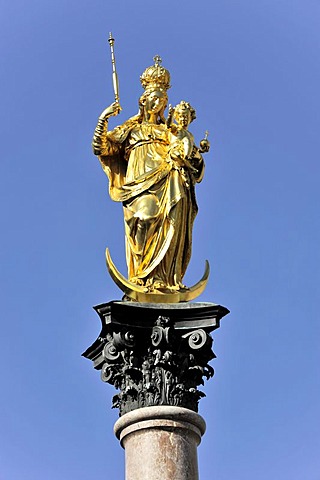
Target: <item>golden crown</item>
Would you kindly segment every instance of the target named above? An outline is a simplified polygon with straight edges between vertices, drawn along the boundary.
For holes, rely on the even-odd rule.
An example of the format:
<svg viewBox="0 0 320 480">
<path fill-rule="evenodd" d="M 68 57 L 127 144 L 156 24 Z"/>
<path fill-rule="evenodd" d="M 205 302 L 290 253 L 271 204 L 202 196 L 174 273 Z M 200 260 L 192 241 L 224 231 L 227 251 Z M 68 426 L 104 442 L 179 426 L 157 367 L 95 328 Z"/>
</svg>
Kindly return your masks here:
<svg viewBox="0 0 320 480">
<path fill-rule="evenodd" d="M 147 68 L 140 77 L 141 84 L 145 90 L 157 90 L 155 89 L 163 90 L 167 90 L 171 87 L 170 82 L 170 74 L 168 70 L 164 68 L 161 64 L 162 60 L 160 56 L 156 55 L 153 59 L 155 63 L 154 65 Z"/>
</svg>

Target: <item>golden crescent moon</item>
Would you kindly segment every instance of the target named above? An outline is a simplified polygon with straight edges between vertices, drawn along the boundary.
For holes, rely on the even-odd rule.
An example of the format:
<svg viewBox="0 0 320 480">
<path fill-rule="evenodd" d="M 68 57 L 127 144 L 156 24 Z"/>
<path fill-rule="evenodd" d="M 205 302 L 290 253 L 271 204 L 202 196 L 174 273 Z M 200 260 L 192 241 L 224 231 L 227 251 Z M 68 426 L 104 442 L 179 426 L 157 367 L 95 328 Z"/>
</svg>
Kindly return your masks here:
<svg viewBox="0 0 320 480">
<path fill-rule="evenodd" d="M 193 286 L 184 290 L 170 293 L 163 293 L 160 291 L 148 292 L 146 288 L 135 284 L 126 279 L 116 268 L 111 258 L 110 253 L 108 248 L 106 248 L 106 264 L 111 277 L 116 284 L 128 297 L 134 301 L 144 303 L 177 303 L 191 301 L 200 295 L 204 290 L 207 284 L 210 271 L 210 268 L 208 260 L 205 261 L 205 271 L 201 279 Z"/>
</svg>

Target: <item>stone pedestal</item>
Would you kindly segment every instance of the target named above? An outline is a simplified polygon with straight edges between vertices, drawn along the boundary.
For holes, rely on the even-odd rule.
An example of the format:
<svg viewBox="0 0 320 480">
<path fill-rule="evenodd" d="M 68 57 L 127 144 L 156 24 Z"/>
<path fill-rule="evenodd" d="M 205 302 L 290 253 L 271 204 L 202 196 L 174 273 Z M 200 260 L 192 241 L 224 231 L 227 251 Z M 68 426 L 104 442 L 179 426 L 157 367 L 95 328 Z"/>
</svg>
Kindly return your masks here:
<svg viewBox="0 0 320 480">
<path fill-rule="evenodd" d="M 197 448 L 205 431 L 205 422 L 201 416 L 186 408 L 170 406 L 152 406 L 138 409 L 125 414 L 115 423 L 114 430 L 117 437 L 125 450 L 126 466 L 126 480 L 198 480 Z"/>
</svg>

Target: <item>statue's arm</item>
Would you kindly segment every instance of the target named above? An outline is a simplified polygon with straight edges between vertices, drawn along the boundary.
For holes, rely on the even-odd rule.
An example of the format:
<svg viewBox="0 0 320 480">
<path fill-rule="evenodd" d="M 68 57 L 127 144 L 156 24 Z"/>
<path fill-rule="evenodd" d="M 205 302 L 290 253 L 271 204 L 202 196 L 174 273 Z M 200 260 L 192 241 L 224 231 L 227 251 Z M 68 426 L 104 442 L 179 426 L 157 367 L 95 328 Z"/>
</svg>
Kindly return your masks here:
<svg viewBox="0 0 320 480">
<path fill-rule="evenodd" d="M 179 165 L 188 169 L 191 176 L 195 182 L 199 182 L 202 180 L 204 173 L 204 161 L 202 156 L 201 151 L 195 144 L 193 135 L 189 131 L 185 130 L 178 130 L 172 137 L 172 144 L 170 152 L 170 155 L 174 162 Z"/>
<path fill-rule="evenodd" d="M 202 155 L 204 153 L 208 153 L 210 149 L 210 143 L 207 137 L 209 132 L 207 130 L 205 133 L 205 138 L 200 141 L 200 148 L 196 147 L 195 143 L 194 145 L 192 155 L 192 164 L 195 168 L 197 172 L 197 175 L 193 175 L 196 182 L 200 182 L 202 180 L 204 173 L 204 163 Z"/>
<path fill-rule="evenodd" d="M 203 158 L 200 152 L 199 148 L 194 145 L 193 148 L 190 160 L 190 162 L 193 168 L 191 173 L 193 177 L 196 182 L 201 182 L 202 178 L 203 180 L 205 166 Z"/>
<path fill-rule="evenodd" d="M 118 152 L 118 145 L 113 141 L 109 138 L 108 131 L 108 120 L 110 116 L 116 116 L 120 111 L 119 103 L 115 102 L 103 111 L 99 117 L 94 133 L 92 143 L 93 153 L 99 157 L 104 156 L 108 156 Z"/>
</svg>

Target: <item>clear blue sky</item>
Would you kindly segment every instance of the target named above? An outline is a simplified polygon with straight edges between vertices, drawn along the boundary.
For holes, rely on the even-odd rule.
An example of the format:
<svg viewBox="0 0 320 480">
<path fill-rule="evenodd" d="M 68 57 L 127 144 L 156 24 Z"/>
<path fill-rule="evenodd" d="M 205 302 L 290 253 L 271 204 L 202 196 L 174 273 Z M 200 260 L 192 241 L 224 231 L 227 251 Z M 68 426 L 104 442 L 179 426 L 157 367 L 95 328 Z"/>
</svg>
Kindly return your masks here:
<svg viewBox="0 0 320 480">
<path fill-rule="evenodd" d="M 320 410 L 319 347 L 320 223 L 319 218 L 320 4 L 318 0 L 219 0 L 145 2 L 141 1 L 13 0 L 1 3 L 1 143 L 1 329 L 0 480 L 82 480 L 123 477 L 123 452 L 111 430 L 118 413 L 110 408 L 114 389 L 102 383 L 90 362 L 79 356 L 99 334 L 99 320 L 91 306 L 122 296 L 107 274 L 103 254 L 107 244 L 118 267 L 125 273 L 123 229 L 121 206 L 108 200 L 107 180 L 91 150 L 91 139 L 97 116 L 113 99 L 108 33 L 111 29 L 115 37 L 122 109 L 119 123 L 136 113 L 140 89 L 139 76 L 158 53 L 171 73 L 170 103 L 187 100 L 196 108 L 198 119 L 190 126 L 198 143 L 208 128 L 213 147 L 206 157 L 206 177 L 196 190 L 200 211 L 195 223 L 193 256 L 185 282 L 194 284 L 201 275 L 207 258 L 212 268 L 210 282 L 200 300 L 220 303 L 232 310 L 214 336 L 217 358 L 213 363 L 217 376 L 205 386 L 207 397 L 201 401 L 200 410 L 208 425 L 199 452 L 201 480 L 320 480 L 319 433 Z"/>
</svg>

